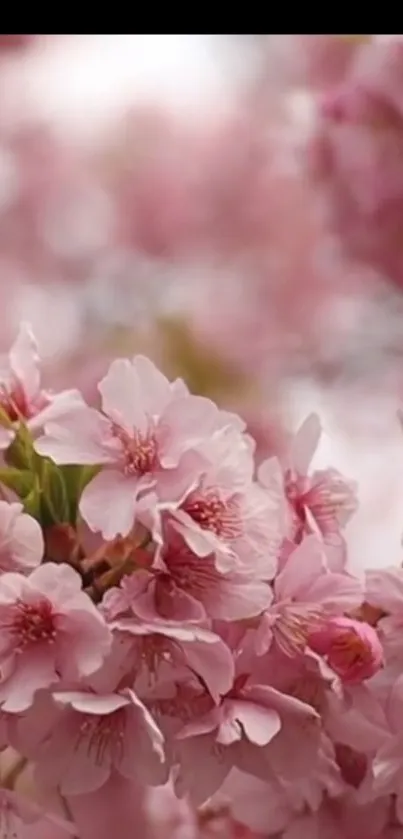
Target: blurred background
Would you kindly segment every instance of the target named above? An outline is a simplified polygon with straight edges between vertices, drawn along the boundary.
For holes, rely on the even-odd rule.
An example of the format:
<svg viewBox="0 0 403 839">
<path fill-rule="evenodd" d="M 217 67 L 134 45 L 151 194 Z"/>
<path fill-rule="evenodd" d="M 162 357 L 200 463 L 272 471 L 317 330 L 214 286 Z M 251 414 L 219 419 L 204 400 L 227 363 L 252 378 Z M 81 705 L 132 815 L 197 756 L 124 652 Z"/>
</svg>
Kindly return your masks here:
<svg viewBox="0 0 403 839">
<path fill-rule="evenodd" d="M 403 434 L 395 413 L 403 403 L 403 36 L 355 35 L 82 35 L 55 36 L 1 35 L 0 40 L 0 351 L 6 351 L 22 318 L 32 322 L 43 355 L 48 386 L 80 386 L 89 402 L 97 403 L 96 384 L 115 355 L 145 352 L 170 376 L 183 375 L 191 388 L 240 413 L 247 421 L 261 459 L 282 449 L 286 435 L 313 409 L 321 415 L 325 433 L 314 465 L 333 465 L 359 482 L 361 508 L 349 528 L 350 559 L 355 568 L 400 562 L 403 525 Z"/>
</svg>

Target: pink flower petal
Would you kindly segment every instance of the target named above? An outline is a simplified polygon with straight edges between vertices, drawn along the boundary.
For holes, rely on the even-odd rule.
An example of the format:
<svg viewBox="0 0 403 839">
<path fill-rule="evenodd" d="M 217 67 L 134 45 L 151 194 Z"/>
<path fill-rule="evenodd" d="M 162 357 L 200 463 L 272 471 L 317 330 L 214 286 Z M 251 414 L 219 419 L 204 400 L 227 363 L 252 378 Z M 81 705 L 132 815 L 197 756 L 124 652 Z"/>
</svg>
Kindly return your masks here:
<svg viewBox="0 0 403 839">
<path fill-rule="evenodd" d="M 87 608 L 71 608 L 68 614 L 58 616 L 55 627 L 60 635 L 58 639 L 58 664 L 62 671 L 65 679 L 75 679 L 93 674 L 101 666 L 106 655 L 110 649 L 112 637 L 110 631 L 100 613 L 92 603 L 84 601 L 81 605 Z M 73 647 L 74 655 L 70 654 Z"/>
<path fill-rule="evenodd" d="M 205 592 L 202 600 L 205 604 L 206 612 L 216 620 L 242 620 L 260 614 L 271 604 L 272 592 L 270 587 L 267 583 L 248 579 L 246 575 L 222 575 L 221 580 L 217 581 L 216 585 Z"/>
<path fill-rule="evenodd" d="M 403 569 L 399 568 L 387 568 L 389 569 L 371 570 L 367 573 L 367 600 L 371 605 L 378 606 L 387 611 L 393 613 L 399 612 L 403 613 Z"/>
<path fill-rule="evenodd" d="M 155 366 L 151 360 L 142 355 L 136 355 L 132 360 L 132 364 L 137 376 L 144 410 L 147 416 L 161 415 L 167 405 L 172 399 L 176 399 L 187 394 L 187 388 L 185 394 L 183 391 L 184 384 L 181 379 L 171 384 L 160 370 Z"/>
<path fill-rule="evenodd" d="M 318 713 L 309 705 L 295 697 L 284 693 L 266 685 L 252 685 L 244 689 L 245 697 L 250 701 L 277 710 L 281 717 L 285 714 L 291 715 L 301 719 L 316 721 L 319 719 Z"/>
<path fill-rule="evenodd" d="M 55 668 L 53 655 L 45 646 L 24 652 L 18 658 L 18 668 L 4 681 L 0 683 L 0 702 L 2 710 L 14 713 L 25 711 L 32 704 L 34 696 L 37 690 L 48 687 L 56 682 L 58 678 Z"/>
<path fill-rule="evenodd" d="M 218 707 L 214 707 L 206 716 L 199 717 L 183 726 L 177 735 L 177 739 L 182 740 L 191 737 L 195 737 L 216 731 L 222 721 L 222 709 Z"/>
<path fill-rule="evenodd" d="M 0 501 L 0 570 L 4 571 L 19 570 L 23 571 L 33 568 L 41 562 L 43 556 L 44 546 L 42 531 L 39 524 L 30 516 L 22 512 L 23 508 L 21 504 Z"/>
<path fill-rule="evenodd" d="M 127 707 L 126 718 L 125 745 L 122 756 L 118 764 L 118 768 L 122 775 L 128 778 L 138 777 L 144 783 L 156 785 L 160 785 L 168 781 L 169 765 L 165 763 L 164 744 L 164 738 L 161 732 L 149 711 L 134 693 L 128 690 L 127 695 L 131 701 L 131 705 Z"/>
<path fill-rule="evenodd" d="M 87 692 L 69 691 L 56 691 L 53 695 L 56 702 L 62 705 L 70 705 L 77 711 L 84 714 L 104 715 L 112 713 L 120 708 L 125 707 L 129 704 L 129 699 L 123 696 L 116 694 L 99 694 Z"/>
<path fill-rule="evenodd" d="M 324 573 L 325 563 L 323 547 L 315 536 L 307 536 L 298 547 L 293 550 L 275 581 L 275 593 L 278 600 L 296 599 L 300 601 L 307 601 L 312 584 Z"/>
<path fill-rule="evenodd" d="M 53 421 L 46 425 L 44 435 L 36 440 L 35 447 L 40 455 L 50 457 L 56 464 L 73 464 L 94 465 L 114 462 L 116 457 L 111 450 L 106 448 L 105 442 L 110 436 L 110 422 L 94 409 L 85 407 L 63 417 L 60 422 Z"/>
<path fill-rule="evenodd" d="M 278 712 L 272 709 L 262 706 L 255 702 L 251 702 L 239 699 L 240 700 L 226 700 L 225 705 L 230 704 L 230 711 L 231 715 L 240 722 L 246 737 L 253 743 L 259 746 L 264 746 L 268 744 L 279 731 L 281 727 L 281 720 Z"/>
<path fill-rule="evenodd" d="M 52 398 L 50 404 L 27 421 L 27 425 L 31 432 L 41 429 L 49 423 L 62 421 L 64 417 L 81 409 L 85 409 L 86 405 L 79 391 L 73 389 L 56 393 Z"/>
<path fill-rule="evenodd" d="M 201 676 L 213 698 L 218 700 L 220 696 L 226 694 L 232 686 L 234 675 L 234 666 L 232 654 L 228 648 L 221 639 L 217 639 L 216 643 L 210 644 L 204 644 L 200 642 L 196 642 L 186 645 L 185 653 L 187 665 L 200 676 Z"/>
<path fill-rule="evenodd" d="M 327 609 L 341 612 L 356 608 L 362 603 L 363 597 L 363 587 L 361 582 L 357 579 L 346 574 L 327 573 L 317 578 L 311 587 L 309 595 L 311 602 L 325 605 Z"/>
<path fill-rule="evenodd" d="M 52 563 L 45 563 L 34 570 L 29 578 L 30 585 L 35 587 L 37 590 L 55 600 L 62 609 L 66 601 L 76 597 L 82 590 L 82 585 L 81 578 L 74 569 L 67 565 Z M 6 577 L 8 583 L 10 580 L 10 576 Z"/>
<path fill-rule="evenodd" d="M 152 839 L 149 832 L 148 823 L 144 813 L 144 803 L 145 793 L 144 789 L 138 782 L 125 779 L 115 773 L 106 783 L 103 787 L 89 794 L 73 796 L 68 798 L 69 807 L 79 830 L 80 839 L 110 839 L 115 835 L 121 839 L 133 839 L 133 830 L 142 839 Z"/>
<path fill-rule="evenodd" d="M 109 778 L 111 769 L 110 760 L 110 753 L 108 749 L 102 749 L 102 759 L 98 760 L 94 759 L 96 748 L 96 742 L 91 749 L 87 738 L 83 734 L 80 728 L 85 719 L 75 711 L 66 710 L 64 714 L 37 754 L 36 772 L 39 784 L 51 789 L 58 787 L 64 796 L 85 794 L 101 787 Z"/>
<path fill-rule="evenodd" d="M 212 796 L 222 785 L 232 767 L 231 751 L 226 747 L 222 747 L 222 752 L 218 753 L 216 742 L 212 735 L 208 734 L 203 736 L 182 740 L 180 746 L 180 774 L 175 784 L 177 794 L 181 795 L 187 792 L 194 806 L 199 806 Z"/>
<path fill-rule="evenodd" d="M 112 362 L 106 375 L 97 386 L 102 398 L 103 410 L 112 420 L 131 432 L 135 429 L 143 434 L 147 431 L 148 419 L 144 407 L 144 401 L 140 383 L 135 368 L 128 359 L 118 359 Z"/>
<path fill-rule="evenodd" d="M 218 413 L 215 404 L 207 398 L 199 396 L 187 396 L 171 402 L 165 410 L 158 427 L 158 435 L 161 463 L 164 468 L 171 468 L 176 466 L 185 450 L 201 444 L 214 430 Z"/>
<path fill-rule="evenodd" d="M 321 426 L 319 418 L 316 414 L 311 414 L 303 423 L 297 432 L 291 444 L 289 459 L 292 466 L 298 474 L 302 476 L 306 475 L 320 440 L 321 434 Z"/>
<path fill-rule="evenodd" d="M 139 618 L 146 621 L 153 621 L 164 618 L 180 622 L 206 622 L 206 613 L 202 605 L 192 595 L 175 585 L 174 580 L 166 575 L 147 575 L 147 571 L 142 573 L 148 577 L 147 586 L 138 592 L 132 602 L 132 609 Z M 134 577 L 139 578 L 142 574 L 141 570 Z M 133 597 L 133 588 L 130 593 Z"/>
<path fill-rule="evenodd" d="M 136 478 L 128 478 L 120 472 L 113 470 L 106 470 L 96 476 L 86 487 L 81 497 L 80 504 L 80 512 L 90 529 L 96 532 L 101 532 L 105 540 L 111 540 L 118 535 L 125 536 L 129 534 L 134 524 L 136 504 L 136 498 L 139 484 Z"/>
<path fill-rule="evenodd" d="M 37 344 L 30 325 L 26 323 L 22 323 L 19 330 L 18 336 L 11 349 L 9 355 L 11 368 L 16 377 L 23 387 L 25 393 L 30 398 L 36 395 L 40 386 L 39 359 Z"/>
</svg>

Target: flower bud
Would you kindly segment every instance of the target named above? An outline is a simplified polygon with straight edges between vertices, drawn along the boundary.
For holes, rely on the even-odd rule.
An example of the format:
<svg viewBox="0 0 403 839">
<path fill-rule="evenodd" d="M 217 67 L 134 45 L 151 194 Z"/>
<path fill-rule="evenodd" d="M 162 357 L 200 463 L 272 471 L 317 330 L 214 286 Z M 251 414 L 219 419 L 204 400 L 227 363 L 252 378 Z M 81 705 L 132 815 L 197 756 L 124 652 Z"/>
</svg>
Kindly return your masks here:
<svg viewBox="0 0 403 839">
<path fill-rule="evenodd" d="M 354 620 L 347 617 L 335 617 L 310 635 L 309 642 L 310 647 L 317 653 L 325 657 L 329 665 L 345 683 L 358 683 L 373 676 L 383 664 L 383 651 L 376 630 L 367 623 Z"/>
</svg>

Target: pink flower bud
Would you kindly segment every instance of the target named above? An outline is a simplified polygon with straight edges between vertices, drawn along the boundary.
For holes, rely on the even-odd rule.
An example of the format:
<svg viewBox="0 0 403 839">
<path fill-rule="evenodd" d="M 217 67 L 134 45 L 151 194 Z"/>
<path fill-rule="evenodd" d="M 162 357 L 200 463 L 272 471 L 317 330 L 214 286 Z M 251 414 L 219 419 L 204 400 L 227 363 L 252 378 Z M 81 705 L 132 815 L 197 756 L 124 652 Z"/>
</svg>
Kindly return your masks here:
<svg viewBox="0 0 403 839">
<path fill-rule="evenodd" d="M 345 683 L 357 683 L 369 678 L 375 674 L 383 664 L 383 652 L 381 644 L 375 629 L 368 624 L 345 617 L 336 617 L 329 620 L 327 624 L 312 633 L 309 639 L 309 645 L 315 652 L 326 657 L 329 665 L 340 677 Z"/>
</svg>

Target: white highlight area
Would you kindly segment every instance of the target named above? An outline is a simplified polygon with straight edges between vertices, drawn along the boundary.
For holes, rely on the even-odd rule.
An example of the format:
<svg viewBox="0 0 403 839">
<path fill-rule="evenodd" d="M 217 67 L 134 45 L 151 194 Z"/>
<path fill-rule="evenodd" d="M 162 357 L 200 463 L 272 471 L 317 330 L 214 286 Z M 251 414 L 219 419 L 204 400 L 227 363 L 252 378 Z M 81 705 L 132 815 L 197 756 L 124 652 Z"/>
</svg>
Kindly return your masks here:
<svg viewBox="0 0 403 839">
<path fill-rule="evenodd" d="M 78 131 L 80 136 L 92 137 L 112 118 L 132 103 L 141 100 L 163 101 L 175 108 L 186 109 L 195 114 L 215 108 L 227 107 L 236 83 L 253 71 L 253 51 L 249 49 L 249 43 L 233 43 L 226 35 L 161 35 L 72 35 L 45 39 L 24 58 L 11 63 L 8 70 L 11 87 L 17 86 L 28 107 L 48 120 L 54 121 L 68 132 Z"/>
</svg>

